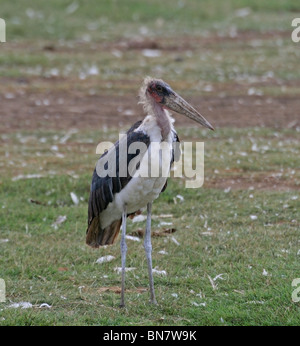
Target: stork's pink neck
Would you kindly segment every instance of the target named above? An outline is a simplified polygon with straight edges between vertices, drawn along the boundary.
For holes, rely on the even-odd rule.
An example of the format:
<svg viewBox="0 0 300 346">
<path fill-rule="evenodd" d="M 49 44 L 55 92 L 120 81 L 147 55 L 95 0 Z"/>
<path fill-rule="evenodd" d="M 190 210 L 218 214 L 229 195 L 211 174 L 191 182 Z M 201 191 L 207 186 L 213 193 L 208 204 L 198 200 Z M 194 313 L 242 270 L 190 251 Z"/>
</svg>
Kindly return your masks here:
<svg viewBox="0 0 300 346">
<path fill-rule="evenodd" d="M 166 140 L 171 130 L 171 119 L 170 117 L 161 105 L 155 102 L 152 102 L 152 108 L 153 112 L 152 113 L 156 118 L 157 123 L 161 130 L 162 140 Z"/>
</svg>

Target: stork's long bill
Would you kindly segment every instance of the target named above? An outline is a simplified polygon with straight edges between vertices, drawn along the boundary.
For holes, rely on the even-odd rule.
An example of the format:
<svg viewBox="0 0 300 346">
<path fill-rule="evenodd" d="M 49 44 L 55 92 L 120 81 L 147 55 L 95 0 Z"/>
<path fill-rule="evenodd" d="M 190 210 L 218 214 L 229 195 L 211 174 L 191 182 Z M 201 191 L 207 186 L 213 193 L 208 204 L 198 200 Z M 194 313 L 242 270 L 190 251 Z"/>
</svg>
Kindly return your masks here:
<svg viewBox="0 0 300 346">
<path fill-rule="evenodd" d="M 193 120 L 199 123 L 203 126 L 208 128 L 212 130 L 214 130 L 213 126 L 196 110 L 186 101 L 179 95 L 173 91 L 164 99 L 165 103 L 164 102 L 165 106 L 171 110 L 184 115 Z"/>
</svg>

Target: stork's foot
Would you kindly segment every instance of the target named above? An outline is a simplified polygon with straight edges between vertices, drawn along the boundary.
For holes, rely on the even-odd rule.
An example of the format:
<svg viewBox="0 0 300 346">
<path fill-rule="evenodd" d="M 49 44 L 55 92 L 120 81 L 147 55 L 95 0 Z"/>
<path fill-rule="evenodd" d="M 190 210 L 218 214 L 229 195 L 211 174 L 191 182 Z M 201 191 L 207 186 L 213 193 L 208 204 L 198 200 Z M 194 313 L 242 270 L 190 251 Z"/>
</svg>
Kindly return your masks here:
<svg viewBox="0 0 300 346">
<path fill-rule="evenodd" d="M 153 304 L 154 305 L 158 305 L 154 292 L 152 293 L 154 294 L 150 294 L 149 304 L 150 302 L 151 306 Z"/>
<path fill-rule="evenodd" d="M 123 303 L 122 303 L 118 306 L 121 308 L 125 308 L 125 304 Z"/>
<path fill-rule="evenodd" d="M 151 300 L 150 298 L 149 303 L 154 305 L 158 305 L 157 301 L 155 300 L 157 299 Z"/>
</svg>

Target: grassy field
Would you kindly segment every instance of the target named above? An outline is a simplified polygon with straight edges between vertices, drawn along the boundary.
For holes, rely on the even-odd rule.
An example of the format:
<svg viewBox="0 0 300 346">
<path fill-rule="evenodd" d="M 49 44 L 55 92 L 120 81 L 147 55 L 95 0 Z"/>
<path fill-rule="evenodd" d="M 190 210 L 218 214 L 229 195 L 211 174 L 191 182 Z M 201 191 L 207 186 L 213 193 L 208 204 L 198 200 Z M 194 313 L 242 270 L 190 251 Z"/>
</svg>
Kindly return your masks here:
<svg viewBox="0 0 300 346">
<path fill-rule="evenodd" d="M 300 276 L 299 268 L 300 244 L 299 239 L 300 179 L 299 46 L 291 41 L 291 20 L 300 16 L 300 6 L 293 0 L 269 1 L 247 0 L 215 1 L 65 1 L 42 2 L 35 0 L 27 0 L 16 4 L 6 1 L 1 5 L 0 17 L 6 20 L 8 41 L 0 46 L 0 105 L 0 277 L 6 281 L 6 302 L 0 303 L 0 325 L 299 325 L 300 303 L 292 301 L 292 280 Z M 153 266 L 166 274 L 154 274 L 158 306 L 149 305 L 147 266 L 142 239 L 135 241 L 128 239 L 127 267 L 133 268 L 127 275 L 126 309 L 119 309 L 121 274 L 115 269 L 121 266 L 119 240 L 115 245 L 95 250 L 84 245 L 90 180 L 97 157 L 96 146 L 101 140 L 116 141 L 120 130 L 124 130 L 141 117 L 141 109 L 137 104 L 138 87 L 146 74 L 162 77 L 194 104 L 216 128 L 214 134 L 176 116 L 178 134 L 182 141 L 205 141 L 205 183 L 201 189 L 186 189 L 183 178 L 170 179 L 166 190 L 153 205 Z M 145 222 L 135 223 L 128 220 L 128 234 L 136 236 L 137 231 L 145 229 Z M 108 255 L 115 256 L 111 262 L 99 264 L 96 259 Z M 15 304 L 23 302 L 31 303 L 27 309 Z M 71 191 L 78 197 L 78 205 L 71 199 Z"/>
</svg>

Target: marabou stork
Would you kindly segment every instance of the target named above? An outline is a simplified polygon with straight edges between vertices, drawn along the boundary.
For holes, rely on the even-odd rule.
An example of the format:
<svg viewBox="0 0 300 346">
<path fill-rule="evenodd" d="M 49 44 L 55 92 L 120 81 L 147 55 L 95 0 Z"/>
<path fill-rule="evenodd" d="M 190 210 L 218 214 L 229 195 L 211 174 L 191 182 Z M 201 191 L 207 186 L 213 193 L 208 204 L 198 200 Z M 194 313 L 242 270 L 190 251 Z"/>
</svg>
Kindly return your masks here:
<svg viewBox="0 0 300 346">
<path fill-rule="evenodd" d="M 133 142 L 144 143 L 145 151 L 138 150 L 132 154 L 128 151 L 122 154 L 120 148 L 122 139 L 115 143 L 114 147 L 105 152 L 99 159 L 92 178 L 88 208 L 88 227 L 86 233 L 86 243 L 90 246 L 96 248 L 105 245 L 113 244 L 116 239 L 122 224 L 121 243 L 122 280 L 121 297 L 121 307 L 125 306 L 124 300 L 125 284 L 125 265 L 127 248 L 125 240 L 126 230 L 126 219 L 147 206 L 147 217 L 144 244 L 147 260 L 149 276 L 151 303 L 157 304 L 155 296 L 152 270 L 151 219 L 151 208 L 153 202 L 166 187 L 167 183 L 167 175 L 176 156 L 180 152 L 175 152 L 173 144 L 180 141 L 173 126 L 174 121 L 170 115 L 169 110 L 182 114 L 208 128 L 213 130 L 212 125 L 166 83 L 162 80 L 146 77 L 140 90 L 139 97 L 147 115 L 143 121 L 138 121 L 129 129 L 124 137 L 128 149 Z M 165 173 L 152 177 L 147 177 L 136 174 L 136 169 L 132 174 L 128 169 L 128 163 L 139 155 L 140 161 L 136 166 L 137 170 L 141 166 L 148 168 L 149 160 L 147 154 L 151 154 L 151 149 L 155 144 L 163 142 L 168 144 L 170 153 L 168 164 L 160 168 Z M 115 172 L 113 176 L 102 174 L 97 167 L 108 167 L 109 159 L 114 161 Z M 125 159 L 126 169 L 124 174 L 120 175 L 120 159 Z M 158 165 L 162 165 L 161 159 Z"/>
</svg>

